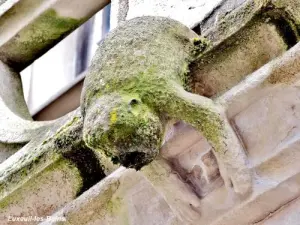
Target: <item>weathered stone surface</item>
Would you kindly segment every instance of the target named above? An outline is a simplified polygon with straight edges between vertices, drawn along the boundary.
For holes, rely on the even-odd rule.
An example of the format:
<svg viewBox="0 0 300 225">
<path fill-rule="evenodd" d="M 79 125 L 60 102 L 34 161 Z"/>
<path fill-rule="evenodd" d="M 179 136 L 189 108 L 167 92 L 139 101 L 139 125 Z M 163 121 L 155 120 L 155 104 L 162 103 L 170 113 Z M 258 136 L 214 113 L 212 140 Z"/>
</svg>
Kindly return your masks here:
<svg viewBox="0 0 300 225">
<path fill-rule="evenodd" d="M 20 117 L 27 120 L 32 120 L 25 102 L 23 95 L 23 90 L 20 75 L 1 62 L 0 63 L 0 95 L 3 106 L 2 107 L 6 106 L 11 112 Z M 4 108 L 3 110 L 2 108 L 1 113 L 2 114 L 3 112 Z"/>
<path fill-rule="evenodd" d="M 172 170 L 177 172 L 181 177 L 186 182 L 191 186 L 200 198 L 206 196 L 207 194 L 223 185 L 223 181 L 220 176 L 218 165 L 215 157 L 213 154 L 211 145 L 207 141 L 202 135 L 189 125 L 180 122 L 175 124 L 173 128 L 172 133 L 168 135 L 164 144 L 161 149 L 161 154 L 172 166 Z"/>
<path fill-rule="evenodd" d="M 291 201 L 299 196 L 299 143 L 298 138 L 294 137 L 294 141 L 287 139 L 285 144 L 283 144 L 280 151 L 272 151 L 272 149 L 268 150 L 268 155 L 270 158 L 264 160 L 263 164 L 255 166 L 257 174 L 253 193 L 247 198 L 241 198 L 233 194 L 228 194 L 223 187 L 215 190 L 203 198 L 198 204 L 194 204 L 201 216 L 193 221 L 192 224 L 252 224 L 266 218 L 271 213 L 273 213 L 287 203 Z M 173 189 L 169 187 L 167 179 L 162 178 L 162 185 L 157 185 L 157 180 L 153 181 L 156 187 L 165 187 L 168 191 L 166 191 L 166 196 L 172 195 L 167 192 Z M 180 195 L 173 190 L 173 192 L 177 202 Z M 271 136 L 273 134 L 262 131 L 261 135 Z M 184 190 L 177 185 L 173 185 L 178 190 Z M 180 206 L 173 207 L 178 209 L 183 205 L 181 201 Z M 259 127 L 264 127 L 264 124 L 260 124 Z M 257 159 L 262 158 L 258 154 Z M 276 101 L 280 101 L 279 97 Z M 188 191 L 184 191 L 185 193 L 189 193 Z M 189 160 L 194 160 L 194 157 Z M 170 169 L 170 172 L 174 169 Z M 189 149 L 187 144 L 187 149 Z"/>
<path fill-rule="evenodd" d="M 28 216 L 34 215 L 40 217 L 49 215 L 57 209 L 76 197 L 78 190 L 81 185 L 81 181 L 79 172 L 77 168 L 65 161 L 61 160 L 54 165 L 46 167 L 40 174 L 32 175 L 31 179 L 22 185 L 22 186 L 5 197 L 1 199 L 0 203 L 1 207 L 0 212 L 0 216 L 1 224 L 22 224 L 22 222 L 18 223 L 8 221 L 9 216 L 13 217 Z M 36 220 L 31 222 L 27 224 L 37 224 Z"/>
<path fill-rule="evenodd" d="M 199 37 L 191 30 L 174 20 L 161 17 L 139 17 L 131 20 L 121 25 L 109 34 L 101 43 L 85 80 L 82 98 L 82 112 L 84 119 L 84 127 L 83 134 L 84 140 L 91 149 L 102 151 L 115 162 L 128 167 L 140 168 L 153 160 L 158 153 L 165 124 L 171 119 L 182 120 L 194 126 L 208 141 L 212 146 L 220 167 L 220 172 L 228 188 L 233 187 L 236 192 L 245 193 L 251 189 L 251 176 L 242 147 L 232 128 L 223 113 L 222 109 L 209 99 L 190 93 L 190 85 L 189 68 L 202 54 L 209 46 L 206 40 Z"/>
<path fill-rule="evenodd" d="M 1 16 L 11 8 L 17 3 L 21 0 L 1 0 L 0 3 L 1 7 L 0 8 L 0 16 Z"/>
<path fill-rule="evenodd" d="M 276 7 L 287 12 L 288 16 L 291 20 L 296 22 L 296 29 L 298 29 L 299 31 L 300 11 L 300 5 L 299 1 L 295 0 L 283 0 L 285 1 L 279 0 L 271 0 L 270 2 Z"/>
<path fill-rule="evenodd" d="M 208 15 L 210 11 L 211 11 L 223 1 L 221 0 L 208 1 L 204 0 L 191 0 L 187 1 L 181 0 L 167 0 L 163 1 L 157 0 L 112 0 L 112 6 L 111 25 L 114 29 L 120 22 L 131 19 L 136 17 L 145 16 L 159 16 L 168 17 L 179 21 L 187 26 L 191 28 L 197 24 Z"/>
<path fill-rule="evenodd" d="M 53 217 L 66 217 L 66 222 L 59 222 L 45 221 L 42 225 L 51 224 L 63 224 L 77 225 L 85 224 L 94 225 L 128 224 L 132 225 L 136 224 L 151 225 L 169 225 L 182 224 L 182 221 L 180 221 L 166 202 L 163 196 L 158 193 L 147 179 L 137 172 L 133 170 L 127 170 L 123 168 L 120 168 L 88 191 L 72 202 L 67 205 L 61 210 L 54 214 Z"/>
<path fill-rule="evenodd" d="M 216 75 L 216 80 L 223 79 L 220 83 L 225 85 L 213 94 L 219 94 L 233 87 L 250 74 L 245 80 L 217 100 L 227 107 L 229 116 L 235 124 L 236 129 L 244 143 L 249 155 L 251 165 L 256 172 L 255 186 L 252 194 L 246 199 L 226 192 L 223 187 L 207 194 L 196 207 L 200 211 L 201 217 L 194 216 L 194 224 L 250 224 L 254 223 L 265 224 L 297 224 L 297 208 L 289 210 L 286 204 L 299 196 L 299 167 L 297 163 L 299 156 L 297 104 L 298 98 L 298 47 L 293 48 L 281 57 L 258 70 L 254 71 L 282 54 L 296 43 L 298 39 L 288 40 L 284 36 L 277 23 L 272 19 L 278 10 L 285 15 L 286 22 L 290 23 L 292 32 L 285 35 L 298 38 L 297 25 L 298 1 L 225 1 L 224 11 L 216 9 L 213 13 L 215 20 L 208 26 L 208 20 L 201 24 L 203 29 L 206 22 L 205 34 L 211 34 L 213 42 L 218 44 L 210 51 L 214 51 L 228 40 L 236 40 L 230 42 L 236 50 L 230 45 L 226 45 L 233 59 L 237 59 L 249 56 L 245 62 L 239 61 L 224 62 L 217 72 L 223 69 L 236 70 L 225 74 L 225 78 Z M 174 137 L 169 140 L 162 149 L 162 156 L 171 161 L 177 160 L 176 168 L 169 167 L 169 171 L 175 171 L 181 175 L 182 171 L 191 169 L 195 162 L 202 164 L 201 160 L 196 157 L 207 147 L 202 143 L 201 148 L 197 152 L 196 144 L 201 138 L 191 131 L 183 127 L 183 135 L 187 133 L 192 138 L 187 141 L 173 130 Z M 153 179 L 153 183 L 166 197 L 168 203 L 172 206 L 172 199 L 167 191 L 162 191 L 168 182 L 157 185 L 157 180 Z M 272 5 L 276 7 L 270 8 L 275 14 L 268 12 L 265 17 L 259 13 Z M 219 29 L 227 21 L 232 22 L 232 29 Z M 251 5 L 253 6 L 246 15 L 236 13 L 243 12 Z M 220 57 L 226 48 L 216 53 L 216 57 Z M 197 174 L 203 174 L 203 169 L 195 168 Z M 185 204 L 181 204 L 173 208 L 178 209 Z M 232 8 L 237 8 L 234 13 L 230 12 Z M 173 196 L 180 196 L 175 190 Z M 211 71 L 216 68 L 211 63 Z M 251 34 L 248 38 L 242 35 Z M 218 36 L 213 30 L 219 31 Z M 251 65 L 244 64 L 250 61 Z M 221 64 L 227 57 L 221 60 Z M 275 52 L 270 52 L 271 48 Z M 290 213 L 291 217 L 286 216 Z M 255 20 L 259 18 L 264 20 Z"/>
<path fill-rule="evenodd" d="M 294 16 L 295 13 L 291 13 L 288 8 L 292 7 L 291 2 L 284 3 L 286 7 L 280 6 L 281 7 L 274 6 L 273 1 L 256 1 L 250 0 L 238 4 L 240 6 L 231 11 L 226 10 L 231 1 L 225 1 L 220 10 L 216 10 L 209 20 L 205 21 L 200 24 L 202 35 L 212 42 L 213 48 L 204 54 L 196 68 L 192 72 L 195 85 L 195 92 L 210 97 L 215 97 L 242 81 L 247 75 L 253 72 L 271 60 L 275 58 L 297 43 L 299 39 L 299 32 L 297 28 L 299 21 Z"/>
<path fill-rule="evenodd" d="M 299 78 L 299 67 L 300 69 L 299 60 L 300 56 L 299 55 L 300 44 L 297 44 L 287 52 L 280 57 L 265 65 L 246 78 L 244 81 L 237 85 L 217 100 L 221 105 L 226 105 L 228 117 L 231 118 L 240 112 L 246 109 L 248 106 L 269 93 L 273 90 L 277 90 L 279 91 L 286 86 L 294 84 L 297 88 L 297 81 Z"/>
<path fill-rule="evenodd" d="M 67 35 L 99 10 L 110 2 L 107 0 L 98 1 L 90 0 L 83 2 L 79 0 L 73 1 L 71 5 L 69 0 L 60 0 L 54 2 L 50 0 L 44 1 L 29 1 L 23 0 L 19 1 L 13 0 L 9 0 L 0 6 L 0 14 L 4 13 L 0 18 L 0 27 L 1 31 L 0 42 L 0 60 L 12 67 L 19 72 L 52 47 Z"/>
<path fill-rule="evenodd" d="M 206 17 L 202 20 L 198 21 L 197 28 L 202 33 L 206 33 L 206 31 L 212 29 L 216 26 L 218 26 L 220 20 L 221 20 L 227 15 L 234 11 L 239 11 L 240 7 L 246 2 L 249 0 L 224 0 L 217 6 L 219 7 L 215 7 L 213 11 Z M 234 24 L 234 26 L 228 28 L 228 30 L 231 29 L 240 28 L 238 27 L 244 25 L 242 24 Z M 221 32 L 226 32 L 225 30 L 221 30 Z"/>
<path fill-rule="evenodd" d="M 257 19 L 265 19 L 265 23 L 275 24 L 279 31 L 286 35 L 285 40 L 288 42 L 294 42 L 299 39 L 299 31 L 297 27 L 299 23 L 298 15 L 299 5 L 296 0 L 287 1 L 265 0 L 240 0 L 234 1 L 230 0 L 226 0 L 206 19 L 200 22 L 199 29 L 202 35 L 206 36 L 215 43 L 218 44 L 230 37 L 249 25 L 252 22 Z"/>
<path fill-rule="evenodd" d="M 263 220 L 273 213 L 280 209 L 289 202 L 299 197 L 299 169 L 298 174 L 287 179 L 277 180 L 277 182 L 270 180 L 260 180 L 260 183 L 257 187 L 258 192 L 252 195 L 250 198 L 243 202 L 235 201 L 236 207 L 223 216 L 219 216 L 216 222 L 211 223 L 215 225 L 236 224 L 254 224 Z M 207 199 L 208 201 L 212 201 L 212 199 Z M 218 201 L 215 198 L 214 201 Z M 299 158 L 296 159 L 299 161 Z"/>
<path fill-rule="evenodd" d="M 161 152 L 163 159 L 159 158 L 138 172 L 121 169 L 112 174 L 75 200 L 76 196 L 102 178 L 96 176 L 103 173 L 98 170 L 94 173 L 87 169 L 96 166 L 87 167 L 85 162 L 103 162 L 103 156 L 97 148 L 92 151 L 84 146 L 83 150 L 77 146 L 83 146 L 81 132 L 83 124 L 78 115 L 69 115 L 76 119 L 56 132 L 69 118 L 54 123 L 46 138 L 42 133 L 0 166 L 2 198 L 1 204 L 7 205 L 2 210 L 5 217 L 11 212 L 40 213 L 39 215 L 49 215 L 70 201 L 72 201 L 52 216 L 66 216 L 69 224 L 211 224 L 219 225 L 230 224 L 275 224 L 285 220 L 282 224 L 295 224 L 299 218 L 297 214 L 298 207 L 297 200 L 300 194 L 299 137 L 297 109 L 298 105 L 299 45 L 292 47 L 294 42 L 287 42 L 272 19 L 273 14 L 262 15 L 260 10 L 272 3 L 281 4 L 280 9 L 288 14 L 285 19 L 297 28 L 297 2 L 291 1 L 284 3 L 277 1 L 248 1 L 235 1 L 234 7 L 240 7 L 232 12 L 224 13 L 220 21 L 210 31 L 212 47 L 206 54 L 214 52 L 216 57 L 223 53 L 215 51 L 221 46 L 232 47 L 228 42 L 240 38 L 241 42 L 233 45 L 231 58 L 249 56 L 248 62 L 259 56 L 260 61 L 254 68 L 252 64 L 243 66 L 243 60 L 225 62 L 228 57 L 220 58 L 219 68 L 232 72 L 221 83 L 225 88 L 218 87 L 216 96 L 229 89 L 225 94 L 216 99 L 216 103 L 223 106 L 248 154 L 249 164 L 255 176 L 253 190 L 248 196 L 242 196 L 230 191 L 223 186 L 216 160 L 207 141 L 192 128 L 179 122 L 167 137 Z M 45 194 L 45 188 L 52 188 L 51 196 L 55 198 L 61 194 L 65 195 L 54 203 Z M 224 21 L 240 23 L 232 29 L 221 29 Z M 107 175 L 115 169 L 108 159 L 108 166 L 104 169 Z M 245 12 L 245 6 L 254 6 L 249 8 L 250 14 L 236 14 L 238 10 Z M 116 113 L 108 114 L 111 123 L 117 121 Z M 37 199 L 43 201 L 35 207 L 30 203 Z M 50 179 L 57 186 L 53 187 L 43 179 Z M 14 197 L 23 196 L 14 204 L 7 204 L 15 201 Z M 92 93 L 94 100 L 102 96 L 103 92 L 98 96 Z M 92 105 L 97 108 L 101 105 L 92 101 Z M 35 156 L 39 157 L 37 163 L 32 163 Z M 24 210 L 20 209 L 28 203 L 29 207 Z M 228 147 L 234 147 L 234 143 L 228 142 Z M 252 72 L 265 63 L 268 63 L 253 73 Z M 19 179 L 25 170 L 25 178 Z M 246 76 L 245 81 L 235 85 Z M 217 8 L 212 15 L 218 15 Z M 262 48 L 264 42 L 269 48 Z M 35 177 L 37 184 L 31 184 Z M 293 30 L 292 34 L 297 35 L 297 30 Z M 280 55 L 277 60 L 269 61 Z M 252 34 L 245 39 L 245 34 Z M 251 50 L 258 50 L 251 55 Z M 234 72 L 230 67 L 237 67 Z M 67 185 L 63 186 L 62 178 Z M 196 115 L 198 111 L 191 111 Z M 91 123 L 88 128 L 93 129 Z M 287 219 L 288 212 L 291 217 Z"/>
<path fill-rule="evenodd" d="M 182 224 L 193 224 L 201 218 L 201 201 L 195 193 L 187 183 L 183 182 L 179 174 L 173 171 L 169 164 L 163 159 L 158 159 L 143 169 L 142 171 L 150 182 L 153 184 L 157 191 L 163 195 L 166 201 L 178 217 L 182 222 Z"/>
<path fill-rule="evenodd" d="M 204 20 L 200 23 L 198 18 L 199 30 L 196 26 L 194 29 L 208 39 L 212 46 L 191 69 L 191 75 L 193 78 L 193 91 L 201 95 L 209 97 L 216 97 L 240 82 L 248 75 L 266 63 L 280 55 L 296 43 L 299 38 L 297 12 L 297 5 L 296 1 L 282 2 L 245 0 L 235 1 L 228 0 L 218 4 L 217 2 L 211 3 L 212 13 Z M 184 2 L 180 1 L 166 1 L 158 3 L 150 1 L 137 1 L 131 4 L 127 1 L 120 1 L 124 4 L 127 3 L 128 13 L 131 8 L 134 13 L 132 16 L 123 17 L 127 19 L 143 15 L 143 10 L 136 10 L 140 7 L 146 9 L 150 16 L 152 11 L 149 8 L 153 7 L 155 15 L 178 17 L 185 14 L 183 9 L 190 4 L 193 5 L 193 1 Z M 116 9 L 112 12 L 117 11 L 123 15 L 125 9 Z M 180 9 L 180 13 L 170 13 L 177 7 Z M 112 13 L 112 20 L 118 16 Z M 190 29 L 195 26 L 189 25 Z M 178 20 L 184 22 L 183 18 Z M 192 18 L 186 15 L 185 18 Z M 208 12 L 208 10 L 203 10 L 203 12 Z M 290 10 L 291 7 L 296 10 Z"/>
<path fill-rule="evenodd" d="M 251 105 L 244 111 L 235 116 L 234 121 L 236 127 L 243 139 L 243 141 L 247 149 L 248 155 L 252 162 L 255 165 L 266 160 L 266 157 L 270 157 L 270 152 L 276 153 L 282 149 L 286 145 L 295 141 L 299 133 L 300 120 L 298 110 L 299 106 L 299 88 L 295 87 L 277 88 L 269 92 L 266 96 L 261 98 Z M 255 121 L 255 123 L 246 123 L 246 121 Z"/>
<path fill-rule="evenodd" d="M 264 220 L 260 222 L 257 223 L 257 225 L 295 225 L 299 224 L 300 218 L 300 202 L 299 198 L 295 200 L 290 202 L 282 207 L 278 212 L 272 214 Z"/>
<path fill-rule="evenodd" d="M 80 194 L 105 176 L 97 158 L 85 145 L 82 140 L 82 121 L 76 112 L 71 114 L 56 122 L 46 134 L 42 133 L 36 137 L 24 147 L 0 165 L 0 193 L 1 217 L 5 222 L 8 215 L 21 216 L 28 216 L 32 215 L 41 216 L 47 216 L 66 203 L 75 198 Z"/>
<path fill-rule="evenodd" d="M 261 22 L 254 22 L 254 23 L 240 31 L 205 54 L 193 69 L 192 74 L 194 81 L 194 92 L 209 97 L 215 97 L 225 92 L 244 79 L 246 76 L 259 68 L 269 61 L 275 58 L 287 50 L 287 46 L 281 35 L 277 30 L 275 25 Z"/>
<path fill-rule="evenodd" d="M 15 153 L 19 150 L 25 145 L 24 143 L 22 144 L 23 143 L 17 144 L 8 144 L 0 143 L 0 163 L 4 162 L 6 159 Z"/>
<path fill-rule="evenodd" d="M 0 63 L 0 152 L 0 162 L 4 161 L 7 157 L 11 155 L 18 150 L 33 138 L 41 133 L 45 132 L 52 122 L 33 122 L 31 117 L 29 113 L 23 96 L 21 80 L 18 74 L 8 67 L 1 62 Z"/>
</svg>

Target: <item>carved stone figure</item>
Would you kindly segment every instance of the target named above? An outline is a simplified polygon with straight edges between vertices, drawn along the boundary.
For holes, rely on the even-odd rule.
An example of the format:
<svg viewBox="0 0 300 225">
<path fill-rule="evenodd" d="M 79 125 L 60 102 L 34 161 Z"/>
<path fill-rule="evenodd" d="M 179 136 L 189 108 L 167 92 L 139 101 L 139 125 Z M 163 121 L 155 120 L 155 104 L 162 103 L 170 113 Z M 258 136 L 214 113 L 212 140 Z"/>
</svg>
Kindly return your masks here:
<svg viewBox="0 0 300 225">
<path fill-rule="evenodd" d="M 219 164 L 220 172 L 228 189 L 232 187 L 238 193 L 245 193 L 251 190 L 251 174 L 248 168 L 245 154 L 223 111 L 222 106 L 214 103 L 211 99 L 190 93 L 192 82 L 189 73 L 189 67 L 209 46 L 209 42 L 178 22 L 171 19 L 160 17 L 140 17 L 126 22 L 114 30 L 102 41 L 87 73 L 82 94 L 81 113 L 77 112 L 73 120 L 61 128 L 48 141 L 45 136 L 43 144 L 55 146 L 56 151 L 66 153 L 80 143 L 87 146 L 100 156 L 103 169 L 107 174 L 115 168 L 111 163 L 137 169 L 153 161 L 158 154 L 168 123 L 173 121 L 180 120 L 192 125 L 205 136 L 214 149 L 215 155 Z M 27 136 L 38 133 L 43 134 L 42 129 L 45 125 L 41 124 L 34 128 L 28 129 Z M 63 122 L 63 118 L 52 124 L 46 123 L 46 127 L 52 127 L 53 133 Z"/>
<path fill-rule="evenodd" d="M 300 53 L 299 34 L 299 1 L 237 1 L 224 1 L 199 24 L 192 28 L 202 37 L 180 23 L 168 18 L 147 16 L 136 18 L 122 23 L 103 40 L 86 75 L 80 108 L 55 121 L 40 122 L 32 121 L 23 97 L 18 67 L 8 68 L 16 63 L 6 65 L 7 60 L 0 63 L 0 162 L 0 220 L 9 216 L 50 215 L 66 217 L 69 224 L 125 224 L 144 224 L 146 220 L 151 223 L 182 224 L 264 224 L 268 221 L 285 221 L 280 216 L 289 216 L 289 221 L 298 221 L 298 206 L 293 209 L 299 196 L 299 116 L 297 112 L 299 104 L 299 65 Z M 202 8 L 197 1 L 175 1 L 161 6 L 154 1 L 159 13 L 164 12 L 161 7 L 169 7 L 171 12 L 180 11 L 184 2 L 185 14 Z M 131 9 L 122 14 L 126 20 L 134 17 L 132 9 L 139 6 L 126 1 Z M 12 43 L 18 42 L 25 43 L 22 38 L 14 38 Z M 65 15 L 58 13 L 50 14 L 59 17 L 59 22 Z M 29 65 L 31 58 L 26 59 L 21 65 Z M 121 168 L 117 169 L 120 165 L 138 170 Z"/>
<path fill-rule="evenodd" d="M 207 41 L 180 23 L 170 19 L 161 17 L 141 17 L 129 21 L 112 31 L 100 45 L 98 50 L 87 73 L 82 94 L 81 116 L 76 117 L 66 133 L 52 140 L 57 148 L 62 150 L 69 149 L 68 145 L 75 145 L 81 138 L 80 132 L 83 131 L 83 140 L 87 146 L 103 155 L 103 166 L 105 171 L 110 171 L 105 162 L 105 156 L 114 163 L 138 169 L 154 160 L 159 151 L 168 122 L 176 120 L 182 120 L 192 125 L 205 136 L 214 149 L 219 166 L 221 174 L 228 189 L 232 186 L 237 193 L 245 193 L 251 189 L 251 175 L 247 165 L 245 154 L 221 107 L 207 98 L 187 92 L 192 89 L 189 74 L 189 66 L 210 45 Z M 66 129 L 61 129 L 58 134 L 62 133 Z M 67 136 L 72 137 L 70 142 Z"/>
<path fill-rule="evenodd" d="M 246 157 L 220 106 L 207 98 L 187 92 L 192 89 L 189 74 L 189 65 L 210 45 L 205 39 L 201 39 L 197 34 L 181 24 L 170 19 L 157 17 L 141 17 L 129 21 L 112 31 L 100 45 L 87 74 L 82 95 L 82 114 L 84 119 L 83 136 L 85 143 L 91 148 L 97 151 L 102 151 L 115 162 L 138 169 L 142 166 L 152 161 L 158 153 L 166 125 L 171 119 L 182 120 L 192 125 L 206 137 L 213 147 L 221 169 L 221 173 L 228 187 L 233 186 L 236 192 L 245 193 L 251 188 L 251 176 L 246 164 Z"/>
</svg>

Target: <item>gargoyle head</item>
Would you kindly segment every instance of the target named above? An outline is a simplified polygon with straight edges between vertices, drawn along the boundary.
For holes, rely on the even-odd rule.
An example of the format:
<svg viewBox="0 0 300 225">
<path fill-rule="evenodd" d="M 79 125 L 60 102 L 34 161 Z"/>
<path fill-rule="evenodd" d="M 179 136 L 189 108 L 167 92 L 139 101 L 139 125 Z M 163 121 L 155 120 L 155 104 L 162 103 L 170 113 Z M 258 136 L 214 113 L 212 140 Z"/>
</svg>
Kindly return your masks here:
<svg viewBox="0 0 300 225">
<path fill-rule="evenodd" d="M 84 111 L 84 120 L 83 137 L 86 144 L 91 148 L 95 150 L 102 151 L 115 163 L 119 163 L 123 166 L 138 169 L 152 161 L 157 155 L 160 147 L 163 134 L 163 129 L 159 117 L 136 96 L 132 96 L 115 94 L 102 96 L 91 103 Z"/>
</svg>

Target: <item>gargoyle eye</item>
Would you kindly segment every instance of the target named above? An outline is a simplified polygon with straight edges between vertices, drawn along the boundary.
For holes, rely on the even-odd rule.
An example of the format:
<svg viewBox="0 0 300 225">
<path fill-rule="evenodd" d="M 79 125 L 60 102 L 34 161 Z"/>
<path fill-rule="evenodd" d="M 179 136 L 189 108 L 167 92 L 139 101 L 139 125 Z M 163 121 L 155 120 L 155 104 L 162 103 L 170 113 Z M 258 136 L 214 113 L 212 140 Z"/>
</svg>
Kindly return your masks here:
<svg viewBox="0 0 300 225">
<path fill-rule="evenodd" d="M 132 99 L 129 104 L 129 105 L 133 107 L 137 105 L 138 105 L 139 101 L 136 99 Z"/>
</svg>

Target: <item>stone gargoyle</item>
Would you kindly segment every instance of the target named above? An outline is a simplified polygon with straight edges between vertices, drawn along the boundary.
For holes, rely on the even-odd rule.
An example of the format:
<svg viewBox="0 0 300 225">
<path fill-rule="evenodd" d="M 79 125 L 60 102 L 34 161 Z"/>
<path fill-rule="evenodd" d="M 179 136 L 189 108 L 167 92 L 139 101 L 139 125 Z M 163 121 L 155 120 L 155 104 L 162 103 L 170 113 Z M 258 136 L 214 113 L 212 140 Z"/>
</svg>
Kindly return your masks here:
<svg viewBox="0 0 300 225">
<path fill-rule="evenodd" d="M 223 106 L 208 98 L 191 93 L 191 87 L 192 79 L 189 75 L 190 66 L 196 60 L 209 48 L 209 42 L 180 23 L 170 19 L 161 17 L 141 17 L 127 21 L 109 33 L 101 43 L 91 65 L 87 71 L 81 100 L 81 109 L 71 115 L 73 120 L 64 125 L 63 119 L 34 126 L 26 130 L 26 138 L 15 133 L 16 140 L 26 142 L 32 135 L 39 136 L 41 127 L 49 126 L 54 132 L 51 139 L 43 141 L 44 145 L 51 140 L 57 148 L 65 152 L 79 145 L 85 145 L 84 149 L 90 149 L 103 157 L 101 163 L 104 170 L 109 170 L 106 165 L 107 161 L 127 167 L 139 169 L 153 161 L 158 154 L 163 140 L 165 131 L 171 121 L 180 120 L 191 125 L 204 135 L 212 146 L 220 168 L 220 172 L 228 188 L 232 188 L 238 193 L 245 193 L 251 190 L 252 184 L 252 176 L 247 164 L 247 158 L 241 145 L 235 133 L 229 123 Z"/>
</svg>

